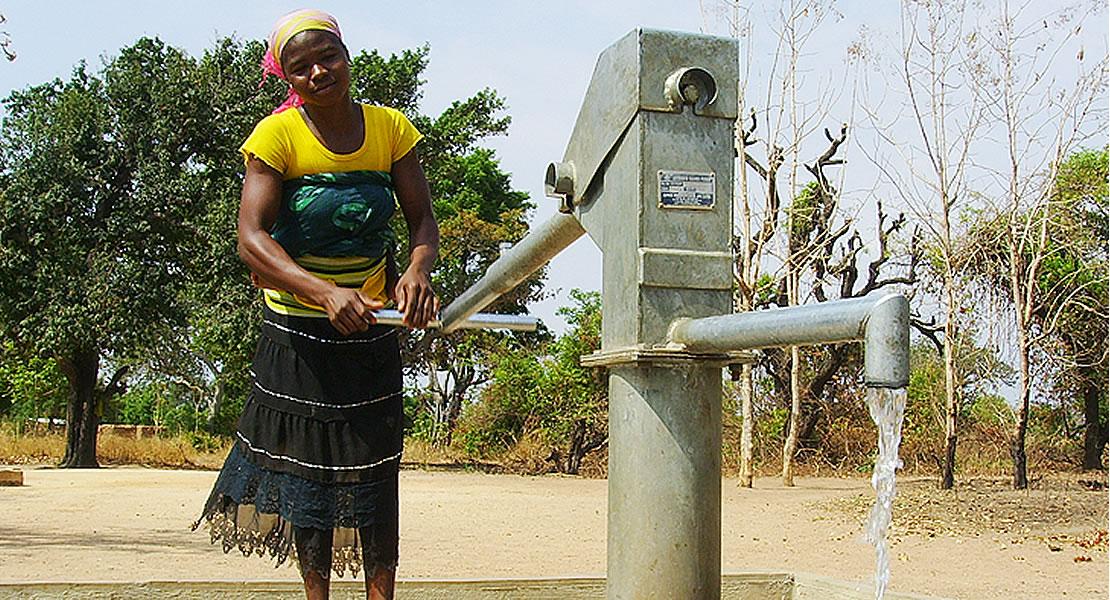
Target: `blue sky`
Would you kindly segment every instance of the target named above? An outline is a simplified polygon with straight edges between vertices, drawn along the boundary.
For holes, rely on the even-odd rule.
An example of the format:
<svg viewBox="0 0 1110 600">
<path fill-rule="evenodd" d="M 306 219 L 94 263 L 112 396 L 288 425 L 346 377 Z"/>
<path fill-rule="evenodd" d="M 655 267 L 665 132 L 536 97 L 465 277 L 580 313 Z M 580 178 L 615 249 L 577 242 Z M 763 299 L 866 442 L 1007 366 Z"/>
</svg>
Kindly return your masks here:
<svg viewBox="0 0 1110 600">
<path fill-rule="evenodd" d="M 561 158 L 599 52 L 636 27 L 727 33 L 727 29 L 708 8 L 719 3 L 711 0 L 583 0 L 538 2 L 521 0 L 368 2 L 336 0 L 317 4 L 337 17 L 351 49 L 376 48 L 385 55 L 429 43 L 431 52 L 422 111 L 435 116 L 453 101 L 490 86 L 506 98 L 513 123 L 508 136 L 486 141 L 498 153 L 503 169 L 512 174 L 514 187 L 528 191 L 537 207 L 535 222 L 554 213 L 554 201 L 543 197 L 542 178 L 548 162 Z M 0 62 L 0 98 L 10 91 L 68 75 L 79 59 L 98 67 L 102 59 L 142 36 L 156 36 L 197 56 L 223 35 L 262 40 L 277 16 L 306 5 L 300 1 L 213 1 L 171 2 L 0 0 L 0 11 L 9 21 L 0 27 L 9 33 L 18 59 L 11 63 Z M 839 14 L 827 19 L 803 58 L 805 86 L 846 90 L 846 49 L 865 25 L 876 42 L 897 34 L 898 1 L 885 0 L 877 2 L 844 1 L 833 4 Z M 600 254 L 585 236 L 552 262 L 548 287 L 561 293 L 533 308 L 535 313 L 559 331 L 562 320 L 554 315 L 571 288 L 600 289 Z M 771 66 L 775 40 L 766 26 L 751 32 L 751 82 L 757 90 L 765 89 L 764 75 Z M 776 4 L 751 1 L 757 22 L 769 17 Z M 1106 23 L 1095 23 L 1101 47 L 1092 54 L 1105 53 Z M 833 128 L 846 119 L 837 114 Z"/>
</svg>

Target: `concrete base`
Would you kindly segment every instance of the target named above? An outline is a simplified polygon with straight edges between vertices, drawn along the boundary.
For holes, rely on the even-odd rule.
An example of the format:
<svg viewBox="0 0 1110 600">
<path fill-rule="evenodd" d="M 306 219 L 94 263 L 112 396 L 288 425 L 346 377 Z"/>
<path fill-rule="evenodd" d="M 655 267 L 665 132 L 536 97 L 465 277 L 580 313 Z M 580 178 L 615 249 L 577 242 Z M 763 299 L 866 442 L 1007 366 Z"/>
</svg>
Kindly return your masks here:
<svg viewBox="0 0 1110 600">
<path fill-rule="evenodd" d="M 296 582 L 236 581 L 177 581 L 173 582 L 0 583 L 0 600 L 130 600 L 138 597 L 147 600 L 298 600 L 303 597 L 303 588 Z M 564 578 L 560 579 L 505 579 L 474 581 L 398 581 L 396 597 L 400 600 L 598 600 L 605 598 L 606 581 L 602 578 Z M 806 574 L 770 573 L 725 574 L 722 579 L 721 596 L 723 600 L 873 600 L 873 588 Z M 331 597 L 337 600 L 354 600 L 364 598 L 363 583 L 359 581 L 333 581 Z M 890 600 L 931 600 L 925 596 L 888 592 L 884 597 Z"/>
<path fill-rule="evenodd" d="M 24 481 L 23 475 L 23 471 L 15 469 L 0 469 L 0 486 L 22 486 Z"/>
</svg>

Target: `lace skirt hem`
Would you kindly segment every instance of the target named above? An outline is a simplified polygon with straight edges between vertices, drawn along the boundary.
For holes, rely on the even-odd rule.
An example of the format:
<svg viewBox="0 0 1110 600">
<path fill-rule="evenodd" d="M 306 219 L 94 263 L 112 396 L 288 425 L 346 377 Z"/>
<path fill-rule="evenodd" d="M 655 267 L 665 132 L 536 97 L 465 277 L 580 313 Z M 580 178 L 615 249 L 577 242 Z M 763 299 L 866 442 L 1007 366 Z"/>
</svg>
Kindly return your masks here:
<svg viewBox="0 0 1110 600">
<path fill-rule="evenodd" d="M 223 497 L 220 502 L 226 509 L 203 515 L 193 526 L 194 531 L 203 523 L 208 529 L 211 542 L 220 545 L 226 554 L 237 548 L 245 556 L 269 557 L 275 561 L 275 569 L 288 561 L 290 565 L 297 564 L 302 576 L 313 570 L 325 579 L 330 579 L 332 573 L 340 579 L 349 574 L 353 579 L 368 565 L 370 574 L 382 569 L 395 570 L 397 563 L 396 552 L 388 553 L 389 541 L 374 539 L 379 537 L 373 526 L 361 529 L 337 527 L 330 531 L 299 529 L 278 515 L 258 513 L 250 505 L 240 506 L 228 497 Z"/>
<path fill-rule="evenodd" d="M 324 483 L 262 468 L 249 462 L 237 444 L 229 454 L 200 517 L 193 525 L 194 530 L 206 523 L 213 543 L 219 542 L 226 553 L 235 547 L 245 555 L 270 556 L 279 566 L 291 557 L 298 564 L 303 575 L 312 570 L 327 579 L 332 571 L 341 578 L 349 572 L 353 578 L 367 565 L 373 573 L 380 569 L 394 569 L 397 561 L 398 528 L 397 474 L 376 481 L 357 483 Z"/>
</svg>

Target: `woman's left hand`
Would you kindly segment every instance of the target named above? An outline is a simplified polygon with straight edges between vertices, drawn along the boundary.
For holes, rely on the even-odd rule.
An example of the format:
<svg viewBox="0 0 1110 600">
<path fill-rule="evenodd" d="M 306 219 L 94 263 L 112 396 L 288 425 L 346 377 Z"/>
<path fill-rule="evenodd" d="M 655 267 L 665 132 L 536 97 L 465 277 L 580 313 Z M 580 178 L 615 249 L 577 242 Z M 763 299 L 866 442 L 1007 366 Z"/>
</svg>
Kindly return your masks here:
<svg viewBox="0 0 1110 600">
<path fill-rule="evenodd" d="M 395 192 L 409 229 L 410 265 L 394 287 L 393 295 L 399 311 L 403 313 L 405 326 L 422 329 L 429 321 L 437 316 L 439 309 L 439 301 L 432 288 L 430 274 L 438 254 L 439 240 L 438 227 L 434 218 L 428 185 L 415 150 L 413 150 L 394 163 L 391 171 L 395 187 Z"/>
<path fill-rule="evenodd" d="M 425 271 L 414 266 L 406 270 L 397 283 L 394 289 L 394 297 L 396 301 L 398 310 L 404 314 L 404 322 L 407 327 L 420 329 L 425 327 L 429 321 L 437 317 L 439 310 L 439 300 L 432 289 L 430 275 Z"/>
</svg>

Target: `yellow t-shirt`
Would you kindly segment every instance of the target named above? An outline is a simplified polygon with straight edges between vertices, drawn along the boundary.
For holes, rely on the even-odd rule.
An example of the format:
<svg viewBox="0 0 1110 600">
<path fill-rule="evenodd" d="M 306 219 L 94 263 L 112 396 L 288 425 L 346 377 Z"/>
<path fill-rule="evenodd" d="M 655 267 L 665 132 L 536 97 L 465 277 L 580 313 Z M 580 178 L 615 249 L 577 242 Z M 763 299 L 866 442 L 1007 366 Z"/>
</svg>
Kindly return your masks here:
<svg viewBox="0 0 1110 600">
<path fill-rule="evenodd" d="M 423 136 L 400 111 L 386 107 L 362 105 L 365 132 L 362 146 L 352 153 L 342 154 L 331 151 L 312 134 L 299 109 L 290 109 L 263 118 L 240 148 L 246 162 L 255 156 L 282 174 L 285 182 L 307 175 L 361 171 L 391 172 L 393 163 L 407 155 Z M 293 259 L 303 268 L 315 275 L 344 287 L 360 288 L 372 298 L 385 300 L 385 258 L 345 257 L 326 257 L 306 255 Z M 299 316 L 326 317 L 325 311 L 284 290 L 264 289 L 264 298 L 267 306 L 279 313 Z"/>
<path fill-rule="evenodd" d="M 240 148 L 247 162 L 253 155 L 282 174 L 285 180 L 293 179 L 304 175 L 362 170 L 390 172 L 393 163 L 404 157 L 423 136 L 400 111 L 386 107 L 362 105 L 365 134 L 362 146 L 354 152 L 346 154 L 332 152 L 314 136 L 298 109 L 290 109 L 268 116 L 261 121 Z"/>
</svg>

